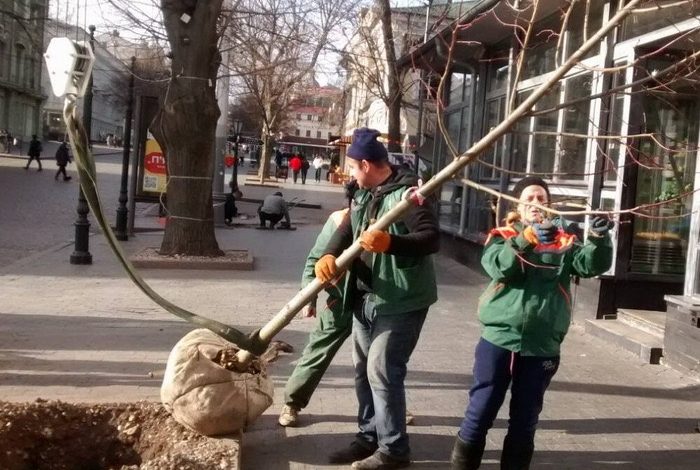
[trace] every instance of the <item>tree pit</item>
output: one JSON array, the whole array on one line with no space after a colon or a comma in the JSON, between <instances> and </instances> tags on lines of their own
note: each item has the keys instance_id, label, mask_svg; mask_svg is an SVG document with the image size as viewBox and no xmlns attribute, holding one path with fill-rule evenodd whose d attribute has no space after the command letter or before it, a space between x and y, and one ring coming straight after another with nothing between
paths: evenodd
<instances>
[{"instance_id":1,"label":"tree pit","mask_svg":"<svg viewBox=\"0 0 700 470\"><path fill-rule=\"evenodd\" d=\"M0 402L0 468L4 470L162 470L181 469L193 470L236 469L239 464L240 438L218 439L203 436L177 423L159 403L143 402L108 404L76 404L38 399L31 403L18 403Z\"/></svg>"}]
</instances>

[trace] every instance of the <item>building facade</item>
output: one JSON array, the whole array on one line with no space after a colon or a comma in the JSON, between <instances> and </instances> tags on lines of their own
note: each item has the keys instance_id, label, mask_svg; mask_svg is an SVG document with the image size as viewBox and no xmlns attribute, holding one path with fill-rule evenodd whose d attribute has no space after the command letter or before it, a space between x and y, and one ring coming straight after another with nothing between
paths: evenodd
<instances>
[{"instance_id":1,"label":"building facade","mask_svg":"<svg viewBox=\"0 0 700 470\"><path fill-rule=\"evenodd\" d=\"M462 177L444 185L440 194L440 222L447 246L464 262L477 265L485 238L497 219L494 209L503 202L469 183L474 182L504 193L523 175L539 174L551 181L551 192L558 208L610 210L619 215L614 233L615 261L610 271L596 280L582 281L578 288L577 315L601 319L617 315L623 309L665 311L669 294L685 308L687 323L695 336L685 336L682 354L665 347L664 355L687 368L700 370L700 323L690 307L700 302L700 215L700 197L693 192L700 187L697 162L700 115L700 78L693 55L699 50L700 2L657 1L644 3L589 51L535 106L532 111L466 169ZM513 25L529 14L532 2L520 2L520 14L508 2L482 1L441 35L400 58L401 65L418 64L424 69L443 71L449 66L442 113L449 138L460 154L505 119L511 96L516 107L550 77L557 64L567 59L625 4L620 0L579 2L568 17L563 14L569 2L540 0L528 50L519 61L522 37L515 37ZM453 154L442 135L436 135L433 164L438 171L453 159ZM571 216L584 232L588 219ZM452 50L446 49L453 34L459 35ZM675 333L666 328L666 337Z\"/></svg>"},{"instance_id":2,"label":"building facade","mask_svg":"<svg viewBox=\"0 0 700 470\"><path fill-rule=\"evenodd\" d=\"M14 136L22 140L29 140L32 134L41 134L40 120L41 104L45 97L41 87L44 23L48 7L48 0L11 0L3 2L3 7L0 11L0 128L8 131Z\"/></svg>"},{"instance_id":3,"label":"building facade","mask_svg":"<svg viewBox=\"0 0 700 470\"><path fill-rule=\"evenodd\" d=\"M314 153L327 157L329 151L335 148L328 143L332 135L338 135L341 126L342 90L331 86L319 86L315 85L299 90L289 109L278 144L283 153L302 153L308 158L313 158Z\"/></svg>"}]
</instances>

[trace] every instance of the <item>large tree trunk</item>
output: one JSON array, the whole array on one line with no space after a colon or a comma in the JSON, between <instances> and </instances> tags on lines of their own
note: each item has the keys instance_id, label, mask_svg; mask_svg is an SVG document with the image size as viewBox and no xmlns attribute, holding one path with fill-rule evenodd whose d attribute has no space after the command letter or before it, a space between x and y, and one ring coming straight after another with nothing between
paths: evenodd
<instances>
[{"instance_id":1,"label":"large tree trunk","mask_svg":"<svg viewBox=\"0 0 700 470\"><path fill-rule=\"evenodd\" d=\"M388 108L388 150L391 152L401 152L401 124L400 120L401 114L402 90L399 81L400 77L397 68L397 63L394 42L391 11L389 0L379 0L378 2L382 27L387 64L388 100L386 104Z\"/></svg>"},{"instance_id":2,"label":"large tree trunk","mask_svg":"<svg viewBox=\"0 0 700 470\"><path fill-rule=\"evenodd\" d=\"M166 91L160 111L151 126L151 130L164 151L168 167L167 208L169 217L161 247L161 254L178 254L202 256L218 256L222 254L215 237L212 201L212 181L214 170L214 154L213 150L217 120L220 114L215 93L216 76L220 61L220 55L217 45L217 22L221 9L222 0L195 1L181 0L162 0L161 5L172 54L172 78ZM190 17L189 21L183 21L183 13Z\"/></svg>"}]
</instances>

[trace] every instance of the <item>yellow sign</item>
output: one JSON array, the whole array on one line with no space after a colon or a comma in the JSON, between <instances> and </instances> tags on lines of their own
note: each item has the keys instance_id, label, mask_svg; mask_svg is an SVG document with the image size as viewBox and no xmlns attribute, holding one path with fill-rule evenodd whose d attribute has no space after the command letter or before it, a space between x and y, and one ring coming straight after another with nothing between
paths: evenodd
<instances>
[{"instance_id":1,"label":"yellow sign","mask_svg":"<svg viewBox=\"0 0 700 470\"><path fill-rule=\"evenodd\" d=\"M153 137L146 140L143 169L144 173L142 188L143 191L160 193L165 192L167 179L167 168L165 158L157 141Z\"/></svg>"}]
</instances>

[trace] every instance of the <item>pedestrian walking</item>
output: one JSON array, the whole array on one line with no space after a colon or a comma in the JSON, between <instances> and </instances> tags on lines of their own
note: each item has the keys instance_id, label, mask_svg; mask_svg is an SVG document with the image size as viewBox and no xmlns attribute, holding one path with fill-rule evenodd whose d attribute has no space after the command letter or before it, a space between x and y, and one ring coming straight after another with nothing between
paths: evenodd
<instances>
[{"instance_id":1,"label":"pedestrian walking","mask_svg":"<svg viewBox=\"0 0 700 470\"><path fill-rule=\"evenodd\" d=\"M302 162L301 173L302 184L305 184L306 179L310 165L308 159L303 154L301 157Z\"/></svg>"},{"instance_id":2,"label":"pedestrian walking","mask_svg":"<svg viewBox=\"0 0 700 470\"><path fill-rule=\"evenodd\" d=\"M28 155L29 159L24 169L27 170L31 164L32 160L36 160L39 167L37 171L42 171L42 164L40 159L43 148L41 142L38 140L36 135L32 135L32 138L29 144Z\"/></svg>"},{"instance_id":3,"label":"pedestrian walking","mask_svg":"<svg viewBox=\"0 0 700 470\"><path fill-rule=\"evenodd\" d=\"M320 155L316 155L312 163L313 166L315 171L315 175L314 175L316 183L320 183L323 163L323 159Z\"/></svg>"},{"instance_id":4,"label":"pedestrian walking","mask_svg":"<svg viewBox=\"0 0 700 470\"><path fill-rule=\"evenodd\" d=\"M296 154L294 154L289 162L289 166L293 173L293 180L294 184L296 184L299 174L302 168L302 162L300 157Z\"/></svg>"},{"instance_id":5,"label":"pedestrian walking","mask_svg":"<svg viewBox=\"0 0 700 470\"><path fill-rule=\"evenodd\" d=\"M316 325L309 335L309 340L295 368L285 385L285 403L280 414L278 421L281 426L297 426L299 411L307 406L311 397L337 352L351 332L352 312L343 308L341 280L337 279L325 288L328 295L325 307L317 315L316 310L317 298L313 299L306 307L303 316L308 317L317 317ZM314 267L319 258L323 255L330 239L348 212L347 208L332 213L326 222L307 257L302 276L301 288L305 287L315 278ZM350 204L357 188L355 181L346 185L346 196Z\"/></svg>"},{"instance_id":6,"label":"pedestrian walking","mask_svg":"<svg viewBox=\"0 0 700 470\"><path fill-rule=\"evenodd\" d=\"M354 131L353 142L347 152L347 163L359 187L350 210L329 242L326 252L315 265L315 273L322 282L329 282L338 274L335 258L357 238L364 251L348 271L343 294L343 308L353 311L353 357L356 393L359 404L358 419L359 431L349 447L330 454L330 462L337 464L352 463L353 469L387 469L402 468L410 465L410 451L406 426L406 407L404 382L407 371L407 363L416 345L429 308L438 298L432 256L439 248L438 222L432 204L415 205L398 221L391 224L386 231L366 230L372 220L378 219L398 204L408 189L419 184L416 176L389 165L387 150L377 139L381 132L362 127Z\"/></svg>"},{"instance_id":7,"label":"pedestrian walking","mask_svg":"<svg viewBox=\"0 0 700 470\"><path fill-rule=\"evenodd\" d=\"M507 390L511 387L510 418L501 456L501 470L528 470L534 450L534 436L545 393L560 364L560 346L571 322L570 281L572 276L590 277L602 274L612 265L612 246L608 232L613 225L608 219L599 216L593 219L587 242L581 244L574 234L566 232L561 218L547 219L545 212L527 203L549 205L550 195L547 184L541 178L525 177L515 185L514 194L520 201L516 212L509 214L506 226L492 230L486 244L482 258L482 265L492 280L479 302L479 319L482 324L482 335L476 347L473 372L473 384L469 393L469 402L452 451L451 462L453 470L475 470L480 466L488 432L504 400Z\"/></svg>"},{"instance_id":8,"label":"pedestrian walking","mask_svg":"<svg viewBox=\"0 0 700 470\"><path fill-rule=\"evenodd\" d=\"M69 181L73 178L67 175L66 170L66 166L72 161L67 143L62 140L55 154L55 157L58 168L54 179L58 180L59 175L62 174L63 176L63 181Z\"/></svg>"}]
</instances>

